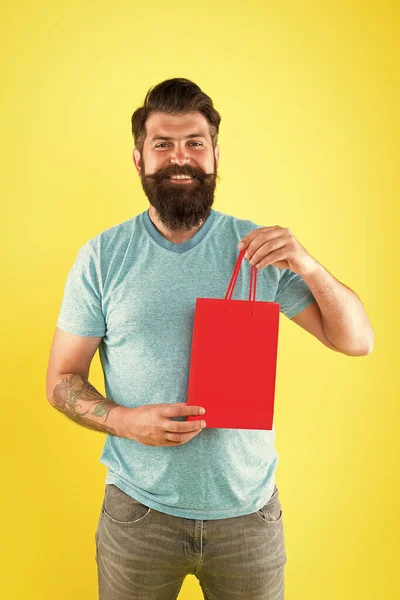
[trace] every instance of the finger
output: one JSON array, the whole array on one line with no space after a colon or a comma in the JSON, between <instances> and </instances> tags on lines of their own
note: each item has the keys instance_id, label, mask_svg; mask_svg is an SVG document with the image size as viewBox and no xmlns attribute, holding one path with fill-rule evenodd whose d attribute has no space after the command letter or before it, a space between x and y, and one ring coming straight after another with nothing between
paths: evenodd
<instances>
[{"instance_id":1,"label":"finger","mask_svg":"<svg viewBox=\"0 0 400 600\"><path fill-rule=\"evenodd\" d=\"M263 259L269 260L269 256L275 251L286 248L288 240L285 236L280 236L266 242L255 251L253 255L249 261L250 265L256 265L260 263Z\"/></svg>"},{"instance_id":2,"label":"finger","mask_svg":"<svg viewBox=\"0 0 400 600\"><path fill-rule=\"evenodd\" d=\"M183 434L170 433L166 433L165 438L165 440L167 440L171 442L175 445L176 444L181 444L186 442L200 433L200 431L194 431L196 432L191 432Z\"/></svg>"},{"instance_id":3,"label":"finger","mask_svg":"<svg viewBox=\"0 0 400 600\"><path fill-rule=\"evenodd\" d=\"M261 268L278 261L287 259L287 250L285 247L282 249L280 249L274 252L270 253L257 264L254 266L257 268Z\"/></svg>"},{"instance_id":4,"label":"finger","mask_svg":"<svg viewBox=\"0 0 400 600\"><path fill-rule=\"evenodd\" d=\"M203 407L189 405L185 402L177 403L167 404L163 406L160 412L161 416L167 417L176 416L199 415L205 413Z\"/></svg>"},{"instance_id":5,"label":"finger","mask_svg":"<svg viewBox=\"0 0 400 600\"><path fill-rule=\"evenodd\" d=\"M282 229L275 229L273 230L261 233L250 242L248 246L244 255L246 259L250 261L253 256L259 249L262 246L266 243L275 239L277 239L283 236Z\"/></svg>"},{"instance_id":6,"label":"finger","mask_svg":"<svg viewBox=\"0 0 400 600\"><path fill-rule=\"evenodd\" d=\"M171 436L173 436L173 434L166 434L164 438L165 441L169 442L168 446L169 445L178 445L182 443L180 436L179 435L179 440L177 436L176 437L175 435L176 439L171 439ZM164 443L163 445L165 445Z\"/></svg>"},{"instance_id":7,"label":"finger","mask_svg":"<svg viewBox=\"0 0 400 600\"><path fill-rule=\"evenodd\" d=\"M238 244L238 248L243 251L252 241L255 237L259 235L262 230L271 230L276 228L279 226L270 226L268 227L263 227L255 229L248 233L245 237L241 239L240 243Z\"/></svg>"},{"instance_id":8,"label":"finger","mask_svg":"<svg viewBox=\"0 0 400 600\"><path fill-rule=\"evenodd\" d=\"M163 430L173 433L184 433L196 431L202 429L202 423L206 421L201 420L187 421L178 421L166 420L163 424Z\"/></svg>"}]
</instances>

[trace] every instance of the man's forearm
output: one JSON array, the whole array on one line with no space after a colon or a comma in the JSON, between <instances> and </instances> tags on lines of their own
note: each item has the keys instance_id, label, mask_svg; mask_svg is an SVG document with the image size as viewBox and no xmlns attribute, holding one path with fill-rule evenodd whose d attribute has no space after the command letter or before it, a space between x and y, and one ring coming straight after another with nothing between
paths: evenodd
<instances>
[{"instance_id":1,"label":"man's forearm","mask_svg":"<svg viewBox=\"0 0 400 600\"><path fill-rule=\"evenodd\" d=\"M360 298L347 286L339 281L317 261L315 261L315 269L309 273L302 276L313 294L320 309L322 318L322 326L329 341L341 351L354 355L363 355L372 351L374 342L374 332Z\"/></svg>"},{"instance_id":2,"label":"man's forearm","mask_svg":"<svg viewBox=\"0 0 400 600\"><path fill-rule=\"evenodd\" d=\"M121 435L122 414L127 408L101 395L87 379L78 374L72 373L60 374L52 392L52 396L48 399L55 408L77 423L87 428L117 436Z\"/></svg>"}]
</instances>

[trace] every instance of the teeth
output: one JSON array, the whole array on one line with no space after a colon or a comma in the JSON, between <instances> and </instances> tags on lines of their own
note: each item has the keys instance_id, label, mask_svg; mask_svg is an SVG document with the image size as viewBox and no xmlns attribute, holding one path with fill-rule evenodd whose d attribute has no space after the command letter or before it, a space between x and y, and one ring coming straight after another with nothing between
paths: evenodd
<instances>
[{"instance_id":1,"label":"teeth","mask_svg":"<svg viewBox=\"0 0 400 600\"><path fill-rule=\"evenodd\" d=\"M177 176L172 176L171 179L191 179L191 177L189 176L183 175L179 175Z\"/></svg>"}]
</instances>

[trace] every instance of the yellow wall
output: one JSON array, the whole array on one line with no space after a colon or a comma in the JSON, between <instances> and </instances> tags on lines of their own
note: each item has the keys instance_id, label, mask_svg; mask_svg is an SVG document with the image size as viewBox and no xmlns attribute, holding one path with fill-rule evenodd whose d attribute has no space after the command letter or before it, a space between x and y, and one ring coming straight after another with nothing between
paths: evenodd
<instances>
[{"instance_id":1,"label":"yellow wall","mask_svg":"<svg viewBox=\"0 0 400 600\"><path fill-rule=\"evenodd\" d=\"M72 423L48 404L44 391L49 350L59 310L65 278L80 246L98 233L145 210L148 206L132 161L131 116L151 86L173 76L191 78L211 97L222 116L220 176L214 209L263 224L289 227L306 249L334 275L360 295L375 331L375 349L371 355L353 358L333 352L282 315L277 378L275 421L279 459L277 478L283 511L288 560L285 579L286 600L369 600L398 598L399 481L398 308L399 282L399 4L386 0L376 3L351 0L336 2L250 2L146 3L72 0L64 3L7 1L3 7L1 24L1 143L2 344L2 507L1 582L3 598L31 600L97 598L94 534L102 500L106 472L99 459L105 436ZM202 598L197 580L187 576L179 600ZM90 373L90 381L104 394L103 378L97 353Z\"/></svg>"}]
</instances>

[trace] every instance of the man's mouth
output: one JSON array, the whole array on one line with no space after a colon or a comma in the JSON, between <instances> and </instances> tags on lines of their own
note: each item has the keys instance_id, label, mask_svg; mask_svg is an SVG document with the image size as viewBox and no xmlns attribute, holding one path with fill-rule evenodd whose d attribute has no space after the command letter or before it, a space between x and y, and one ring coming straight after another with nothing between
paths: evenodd
<instances>
[{"instance_id":1,"label":"man's mouth","mask_svg":"<svg viewBox=\"0 0 400 600\"><path fill-rule=\"evenodd\" d=\"M180 175L176 176L173 176L166 178L175 183L191 183L195 177L193 176Z\"/></svg>"}]
</instances>

